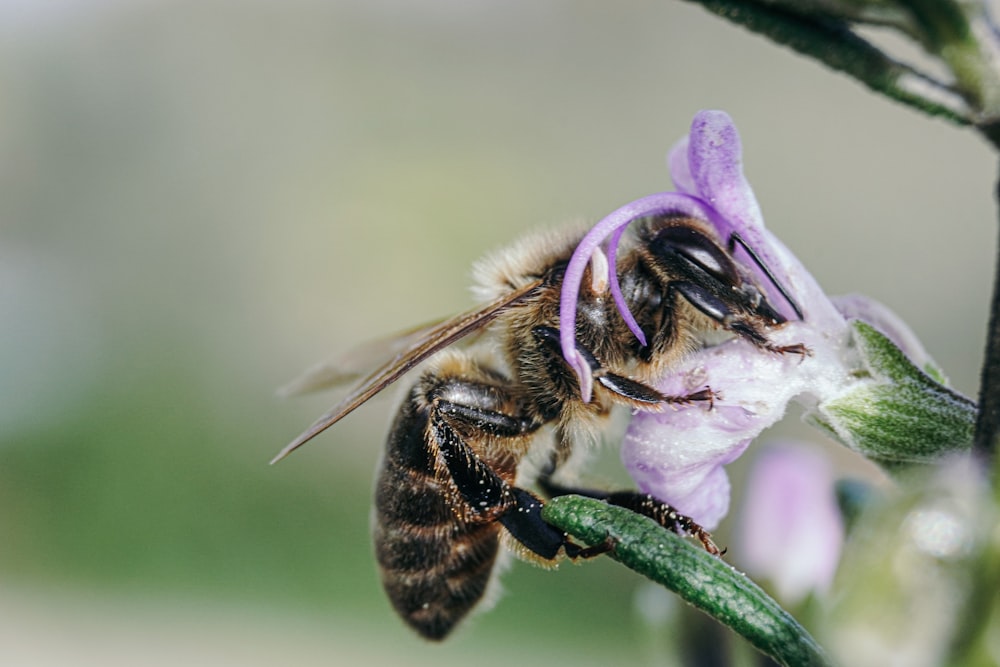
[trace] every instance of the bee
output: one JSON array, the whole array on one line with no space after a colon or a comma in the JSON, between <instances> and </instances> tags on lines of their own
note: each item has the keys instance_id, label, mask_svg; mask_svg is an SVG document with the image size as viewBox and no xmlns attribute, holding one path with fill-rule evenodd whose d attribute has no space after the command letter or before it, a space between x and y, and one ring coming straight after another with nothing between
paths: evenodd
<instances>
[{"instance_id":1,"label":"bee","mask_svg":"<svg viewBox=\"0 0 1000 667\"><path fill-rule=\"evenodd\" d=\"M503 544L523 558L544 565L599 554L614 545L579 546L542 519L543 498L577 492L637 511L673 530L699 538L709 552L719 553L707 531L669 506L639 492L605 492L578 488L555 481L575 451L596 441L617 404L644 411L700 402L710 408L717 395L708 387L685 395L665 395L650 385L719 329L777 354L809 352L801 345L775 346L768 334L787 320L770 304L748 269L733 258L735 245L741 244L800 317L799 309L739 236L722 241L712 227L699 219L661 214L633 222L616 254L619 291L648 343L642 345L617 310L609 289L607 265L590 262L577 300L576 349L588 365L594 388L591 400L583 400L579 378L561 354L559 325L562 282L572 253L584 235L580 229L532 235L477 263L474 272L483 305L459 316L412 331L386 345L391 356L328 412L278 454L272 464L325 430L416 367L424 366L402 401L388 435L375 490L374 544L383 586L392 605L407 624L428 640L442 640L485 597ZM343 379L337 374L307 376L300 386L313 388ZM534 482L541 495L526 488Z\"/></svg>"}]
</instances>

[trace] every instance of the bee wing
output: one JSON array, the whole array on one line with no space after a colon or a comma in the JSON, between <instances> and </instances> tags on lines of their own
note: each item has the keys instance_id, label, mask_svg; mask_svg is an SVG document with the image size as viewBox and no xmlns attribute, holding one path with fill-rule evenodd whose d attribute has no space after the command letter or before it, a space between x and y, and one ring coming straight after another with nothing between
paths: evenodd
<instances>
[{"instance_id":1,"label":"bee wing","mask_svg":"<svg viewBox=\"0 0 1000 667\"><path fill-rule=\"evenodd\" d=\"M542 285L543 281L539 279L488 304L435 325L415 330L408 345L369 375L342 400L284 448L270 462L276 463L323 431L330 427L378 393L396 381L407 372L430 356L470 334L480 330L511 307L532 294Z\"/></svg>"},{"instance_id":2,"label":"bee wing","mask_svg":"<svg viewBox=\"0 0 1000 667\"><path fill-rule=\"evenodd\" d=\"M278 390L278 395L284 397L295 396L333 388L358 380L374 369L399 356L434 332L446 320L438 320L399 333L395 335L366 342L351 349L335 359L314 366L288 384Z\"/></svg>"}]
</instances>

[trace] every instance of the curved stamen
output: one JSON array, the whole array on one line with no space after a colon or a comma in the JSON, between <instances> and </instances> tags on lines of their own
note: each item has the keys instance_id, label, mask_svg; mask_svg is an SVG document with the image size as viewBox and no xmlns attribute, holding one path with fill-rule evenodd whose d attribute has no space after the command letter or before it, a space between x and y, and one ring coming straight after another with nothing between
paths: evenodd
<instances>
[{"instance_id":1,"label":"curved stamen","mask_svg":"<svg viewBox=\"0 0 1000 667\"><path fill-rule=\"evenodd\" d=\"M572 254L564 275L560 299L560 312L559 323L561 348L564 357L577 374L584 402L589 402L592 392L591 368L577 351L575 343L577 301L585 269L594 252L607 238L612 237L608 255L608 275L616 307L631 329L645 345L644 338L621 293L615 268L615 250L625 228L636 219L659 215L681 215L708 220L712 214L704 202L690 195L674 192L666 192L647 196L620 207L597 223L583 238Z\"/></svg>"},{"instance_id":2,"label":"curved stamen","mask_svg":"<svg viewBox=\"0 0 1000 667\"><path fill-rule=\"evenodd\" d=\"M627 305L621 291L616 268L616 257L618 245L626 227L624 226L617 229L612 235L608 243L609 271L610 288L617 310L621 314L627 325L639 341L642 346L646 346L647 342L644 333L639 326Z\"/></svg>"}]
</instances>

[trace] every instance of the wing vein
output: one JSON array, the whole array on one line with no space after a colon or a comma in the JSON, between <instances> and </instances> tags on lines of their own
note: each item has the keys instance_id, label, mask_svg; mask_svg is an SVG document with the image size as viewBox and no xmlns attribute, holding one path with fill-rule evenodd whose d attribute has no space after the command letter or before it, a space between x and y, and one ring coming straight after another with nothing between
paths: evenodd
<instances>
[{"instance_id":1,"label":"wing vein","mask_svg":"<svg viewBox=\"0 0 1000 667\"><path fill-rule=\"evenodd\" d=\"M486 305L457 316L431 328L410 346L376 369L343 399L279 452L269 463L274 464L288 456L292 452L335 424L433 354L456 342L467 335L484 327L510 308L535 293L543 285L543 280L539 279Z\"/></svg>"}]
</instances>

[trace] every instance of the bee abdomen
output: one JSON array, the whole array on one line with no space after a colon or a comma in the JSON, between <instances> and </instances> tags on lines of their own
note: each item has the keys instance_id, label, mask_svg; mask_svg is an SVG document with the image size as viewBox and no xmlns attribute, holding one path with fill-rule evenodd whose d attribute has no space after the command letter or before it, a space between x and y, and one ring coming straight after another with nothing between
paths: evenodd
<instances>
[{"instance_id":1,"label":"bee abdomen","mask_svg":"<svg viewBox=\"0 0 1000 667\"><path fill-rule=\"evenodd\" d=\"M411 400L404 403L390 434L385 456L376 486L374 543L384 589L396 611L409 625L426 639L442 640L478 603L486 591L499 549L500 526L495 522L476 524L459 521L434 472L434 464L425 441L427 414Z\"/></svg>"},{"instance_id":2,"label":"bee abdomen","mask_svg":"<svg viewBox=\"0 0 1000 667\"><path fill-rule=\"evenodd\" d=\"M470 524L457 521L438 483L431 476L402 468L389 457L379 481L376 503L375 549L384 588L397 613L420 634L429 639L442 640L451 630L482 598L488 585L499 548L499 527L496 523Z\"/></svg>"}]
</instances>

